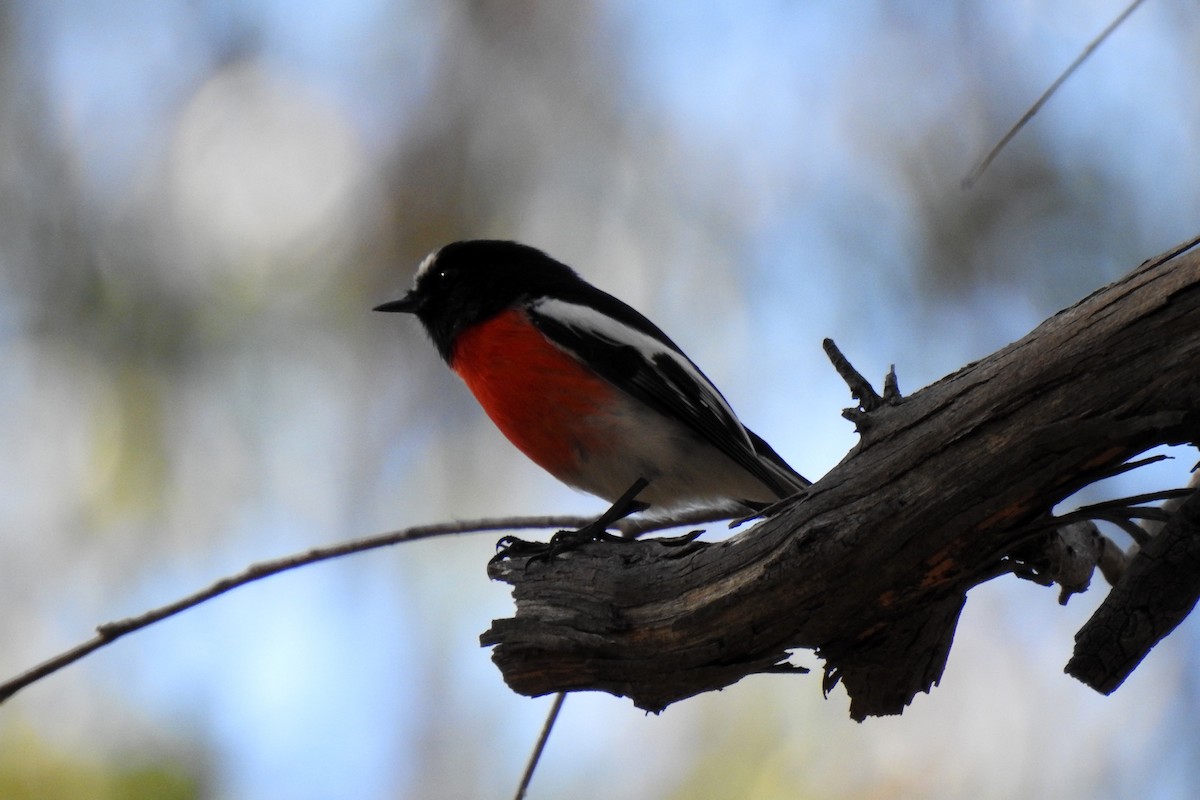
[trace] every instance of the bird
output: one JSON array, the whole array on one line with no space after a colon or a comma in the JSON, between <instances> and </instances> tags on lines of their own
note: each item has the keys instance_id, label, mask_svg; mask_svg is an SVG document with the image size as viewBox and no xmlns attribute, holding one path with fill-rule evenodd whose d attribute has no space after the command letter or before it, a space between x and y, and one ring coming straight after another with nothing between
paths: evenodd
<instances>
[{"instance_id":1,"label":"bird","mask_svg":"<svg viewBox=\"0 0 1200 800\"><path fill-rule=\"evenodd\" d=\"M697 508L725 506L754 512L805 490L811 483L788 465L769 444L742 423L720 391L666 334L634 308L584 280L576 271L532 246L505 240L464 240L444 245L421 260L410 290L399 299L378 305L374 311L413 313L445 363L461 378L498 429L527 457L565 484L616 504L638 482L638 509L657 517Z\"/></svg>"}]
</instances>

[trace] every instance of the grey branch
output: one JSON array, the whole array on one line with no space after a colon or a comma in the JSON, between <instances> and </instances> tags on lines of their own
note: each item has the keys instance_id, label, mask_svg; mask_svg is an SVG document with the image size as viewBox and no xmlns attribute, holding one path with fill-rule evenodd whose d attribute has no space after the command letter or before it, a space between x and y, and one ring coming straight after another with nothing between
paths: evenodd
<instances>
[{"instance_id":1,"label":"grey branch","mask_svg":"<svg viewBox=\"0 0 1200 800\"><path fill-rule=\"evenodd\" d=\"M941 677L961 609L971 587L1011 570L1059 526L1051 510L1084 486L1119 471L1151 447L1200 441L1200 255L1184 244L1048 319L1026 337L893 404L863 414L871 424L857 446L797 502L731 539L672 548L641 541L617 546L589 545L548 563L504 562L490 572L511 585L517 609L513 618L496 620L482 638L511 689L531 696L571 690L599 690L630 698L639 707L656 712L686 697L726 686L752 674L776 671L794 648L812 648L825 660L825 688L841 682L850 694L852 717L900 713L917 692L929 690ZM856 370L838 368L866 407L876 401ZM1087 559L1117 574L1119 567L1102 543ZM1056 567L1079 587L1081 578L1065 562ZM1134 584L1139 602L1154 586ZM1118 516L1132 521L1143 511Z\"/></svg>"},{"instance_id":2,"label":"grey branch","mask_svg":"<svg viewBox=\"0 0 1200 800\"><path fill-rule=\"evenodd\" d=\"M1076 636L1074 653L1066 668L1067 673L1104 694L1114 692L1141 662L1153 647L1179 625L1193 609L1200 595L1200 495L1193 494L1184 500L1167 504L1178 507L1164 525L1150 525L1154 534L1131 558L1121 580Z\"/></svg>"},{"instance_id":3,"label":"grey branch","mask_svg":"<svg viewBox=\"0 0 1200 800\"><path fill-rule=\"evenodd\" d=\"M237 574L225 577L205 588L167 604L135 616L98 625L95 636L51 658L0 684L0 704L27 686L62 669L123 636L168 618L241 586L296 568L352 554L433 537L469 533L539 529L577 528L592 522L594 518L561 516L528 516L441 523L418 526L348 541L250 565ZM729 511L702 509L667 520L626 520L618 527L628 536L685 525L693 525L729 518Z\"/></svg>"}]
</instances>

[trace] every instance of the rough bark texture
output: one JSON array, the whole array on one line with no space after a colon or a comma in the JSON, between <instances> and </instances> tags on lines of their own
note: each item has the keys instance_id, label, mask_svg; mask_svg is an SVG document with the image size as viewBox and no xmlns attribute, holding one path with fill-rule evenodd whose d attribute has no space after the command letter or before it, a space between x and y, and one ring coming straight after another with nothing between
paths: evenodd
<instances>
[{"instance_id":1,"label":"rough bark texture","mask_svg":"<svg viewBox=\"0 0 1200 800\"><path fill-rule=\"evenodd\" d=\"M1117 689L1151 649L1189 615L1200 596L1200 496L1194 495L1181 505L1169 522L1133 559L1121 580L1077 635L1074 653L1065 671L1099 692L1110 694Z\"/></svg>"},{"instance_id":2,"label":"rough bark texture","mask_svg":"<svg viewBox=\"0 0 1200 800\"><path fill-rule=\"evenodd\" d=\"M976 584L1040 558L1053 531L1049 516L1054 505L1152 445L1197 441L1200 413L1200 257L1194 252L1153 261L1054 316L1021 340L906 398L858 415L862 441L800 501L731 540L666 547L653 542L591 544L547 562L514 558L492 564L491 575L512 585L517 614L495 622L482 638L511 688L526 695L590 688L630 697L637 706L652 711L780 664L792 648L813 648L826 660L826 689L841 679L850 694L852 717L900 713L918 691L928 691L940 679L967 591Z\"/></svg>"}]
</instances>

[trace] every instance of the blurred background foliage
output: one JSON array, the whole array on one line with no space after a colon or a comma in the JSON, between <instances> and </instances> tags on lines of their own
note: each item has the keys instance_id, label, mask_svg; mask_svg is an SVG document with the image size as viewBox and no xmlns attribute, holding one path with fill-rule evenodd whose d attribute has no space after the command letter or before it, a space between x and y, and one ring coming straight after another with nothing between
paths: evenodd
<instances>
[{"instance_id":1,"label":"blurred background foliage","mask_svg":"<svg viewBox=\"0 0 1200 800\"><path fill-rule=\"evenodd\" d=\"M499 438L411 322L368 313L404 289L423 254L454 238L512 237L544 248L659 321L724 389L739 413L805 474L819 477L856 441L838 411L849 399L819 350L828 335L871 377L895 363L908 392L1022 335L1044 318L1196 231L1200 213L1200 16L1192 5L1156 0L1141 8L1060 92L972 190L959 186L970 167L1122 6L1121 2L759 2L741 3L125 0L61 3L0 1L0 617L0 673L8 676L86 637L93 625L168 601L256 560L362 534L453 517L601 510L598 502L557 486ZM549 702L511 695L476 640L511 604L483 572L495 535L424 542L298 571L236 592L114 645L0 706L0 796L18 798L486 798L510 796ZM1104 588L1057 607L1054 592L1005 578L972 593L943 685L899 718L851 724L842 692L822 701L816 678L761 677L648 717L610 696L571 696L534 784L533 797L713 798L880 797L1177 797L1200 791L1196 625L1188 623L1113 698L1100 698L1061 674L1073 636ZM1194 454L1097 489L1113 495L1183 485Z\"/></svg>"}]
</instances>

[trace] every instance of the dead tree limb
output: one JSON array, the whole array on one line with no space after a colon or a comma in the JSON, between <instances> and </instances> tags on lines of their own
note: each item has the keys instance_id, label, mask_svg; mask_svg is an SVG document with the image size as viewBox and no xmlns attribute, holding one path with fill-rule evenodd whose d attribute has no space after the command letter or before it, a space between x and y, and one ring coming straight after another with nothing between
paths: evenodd
<instances>
[{"instance_id":1,"label":"dead tree limb","mask_svg":"<svg viewBox=\"0 0 1200 800\"><path fill-rule=\"evenodd\" d=\"M1200 599L1200 495L1193 494L1181 504L1163 528L1140 549L1121 580L1077 635L1074 653L1066 668L1067 673L1104 694L1110 694L1117 689L1154 646L1183 621Z\"/></svg>"},{"instance_id":2,"label":"dead tree limb","mask_svg":"<svg viewBox=\"0 0 1200 800\"><path fill-rule=\"evenodd\" d=\"M725 541L667 548L649 541L589 545L548 562L513 558L490 566L491 577L511 583L517 611L481 636L510 687L527 696L589 688L628 697L641 708L657 712L674 702L777 667L793 648L813 648L825 661L825 687L842 681L850 695L852 717L900 713L918 691L927 691L940 679L969 588L1037 560L1057 529L1050 514L1056 504L1154 445L1197 442L1200 422L1200 254L1177 251L1150 262L1056 315L1019 341L905 398L873 405L858 445L803 498L750 530Z\"/></svg>"}]
</instances>

